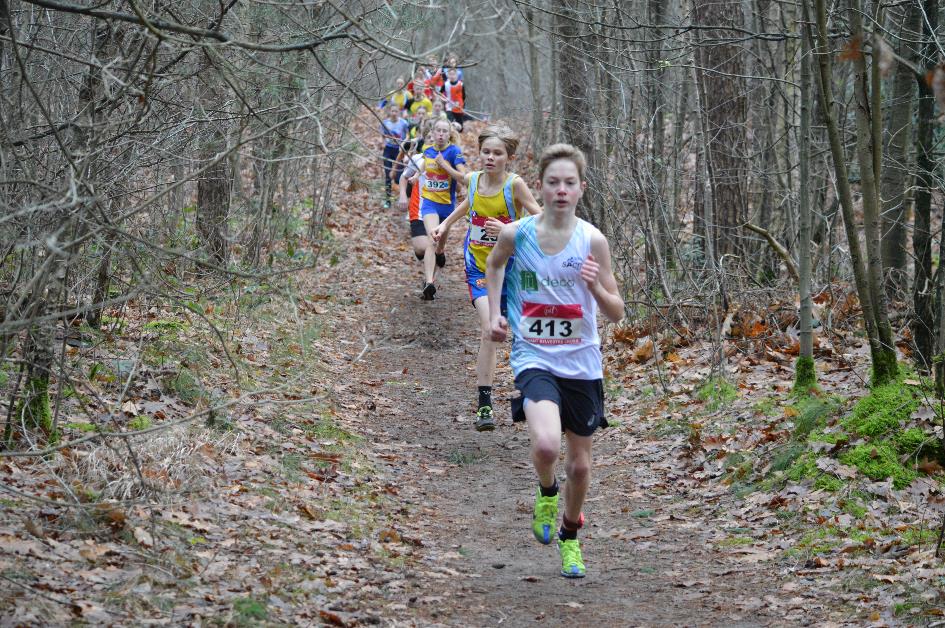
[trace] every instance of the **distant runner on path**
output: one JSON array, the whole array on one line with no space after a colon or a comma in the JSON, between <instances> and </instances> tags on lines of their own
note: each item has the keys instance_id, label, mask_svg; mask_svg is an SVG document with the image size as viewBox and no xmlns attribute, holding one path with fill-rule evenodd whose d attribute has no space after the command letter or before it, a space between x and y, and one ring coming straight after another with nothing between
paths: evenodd
<instances>
[{"instance_id":1,"label":"distant runner on path","mask_svg":"<svg viewBox=\"0 0 945 628\"><path fill-rule=\"evenodd\" d=\"M488 298L485 282L486 259L495 243L502 226L522 216L524 208L529 214L539 214L541 209L524 180L507 169L509 160L514 157L520 141L509 127L495 125L488 127L479 134L478 142L483 170L466 174L465 178L468 189L467 198L432 232L435 242L459 219L468 213L470 222L464 244L465 272L471 301L478 314L481 334L477 362L478 402L475 425L477 431L489 431L495 428L492 398L492 389L496 364L497 343L492 341ZM506 295L503 288L501 310L504 315Z\"/></svg>"},{"instance_id":2,"label":"distant runner on path","mask_svg":"<svg viewBox=\"0 0 945 628\"><path fill-rule=\"evenodd\" d=\"M421 194L420 212L427 234L432 236L433 231L455 210L457 181L463 182L466 171L466 161L458 144L459 138L455 131L447 120L437 120L433 122L431 137L432 145L425 148L423 152L424 160L423 165L424 183ZM424 267L425 281L421 295L424 300L433 300L436 290L434 279L436 266L442 268L446 262L444 251L448 230L444 230L439 243L435 244L431 240L424 257Z\"/></svg>"},{"instance_id":3,"label":"distant runner on path","mask_svg":"<svg viewBox=\"0 0 945 628\"><path fill-rule=\"evenodd\" d=\"M382 121L380 130L384 141L382 153L382 162L384 178L385 192L384 209L389 208L391 203L392 181L392 174L399 155L401 142L407 139L409 127L408 122L401 117L401 107L392 101L387 104L388 117Z\"/></svg>"},{"instance_id":4,"label":"distant runner on path","mask_svg":"<svg viewBox=\"0 0 945 628\"><path fill-rule=\"evenodd\" d=\"M398 208L402 211L407 210L412 248L417 259L422 263L426 251L429 246L429 239L420 216L420 192L424 184L423 176L421 172L423 160L422 152L425 136L419 136L419 148L411 145L406 147L409 161L400 179Z\"/></svg>"},{"instance_id":5,"label":"distant runner on path","mask_svg":"<svg viewBox=\"0 0 945 628\"><path fill-rule=\"evenodd\" d=\"M618 322L624 314L624 304L613 273L608 242L598 229L574 215L585 188L585 157L581 151L565 143L546 147L539 161L543 213L504 226L486 264L492 339L501 342L512 328L511 364L521 397L513 402L513 420L527 420L531 443L531 457L539 479L532 524L533 534L540 543L550 544L556 526L559 500L555 471L563 431L567 446L565 465L565 506L557 541L561 560L561 575L570 578L583 578L586 572L577 535L584 522L582 510L589 484L593 432L606 425L603 406L602 361L596 318L598 306L609 321ZM500 312L501 291L507 261L514 253L516 261L508 279L508 320Z\"/></svg>"}]
</instances>

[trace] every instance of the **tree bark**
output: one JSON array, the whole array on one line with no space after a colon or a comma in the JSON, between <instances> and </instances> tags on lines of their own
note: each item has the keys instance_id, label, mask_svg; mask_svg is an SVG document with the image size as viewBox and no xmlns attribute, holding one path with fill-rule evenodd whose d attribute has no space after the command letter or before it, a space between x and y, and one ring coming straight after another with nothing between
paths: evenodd
<instances>
[{"instance_id":1,"label":"tree bark","mask_svg":"<svg viewBox=\"0 0 945 628\"><path fill-rule=\"evenodd\" d=\"M895 353L890 364L888 353L882 344L877 324L876 302L871 286L872 282L864 262L854 211L852 193L846 165L846 157L836 118L832 84L832 65L827 26L826 0L815 0L817 35L817 49L815 55L818 62L818 93L828 135L836 179L836 183L857 291L860 301L872 360L874 385L884 383L896 373ZM860 156L861 175L875 181L872 154ZM867 119L864 142L871 142L873 130ZM858 100L865 97L864 84L859 81L856 90ZM875 184L872 192L874 196L871 202L875 204ZM865 120L858 120L858 125L862 127ZM864 197L864 206L868 203ZM858 13L854 9L851 14Z\"/></svg>"},{"instance_id":2,"label":"tree bark","mask_svg":"<svg viewBox=\"0 0 945 628\"><path fill-rule=\"evenodd\" d=\"M601 184L603 179L597 169L599 159L595 131L587 112L596 110L595 91L590 79L595 73L585 49L585 35L578 26L579 8L585 4L577 0L555 0L555 28L560 47L559 53L558 76L562 106L562 116L565 126L563 133L570 143L584 152L587 162L587 187L582 204L584 217L608 235L609 231Z\"/></svg>"},{"instance_id":3,"label":"tree bark","mask_svg":"<svg viewBox=\"0 0 945 628\"><path fill-rule=\"evenodd\" d=\"M798 205L799 221L798 256L799 278L799 353L796 366L794 392L803 394L816 387L816 371L813 352L811 281L812 254L811 239L810 176L810 112L811 90L810 55L811 49L808 29L806 25L810 22L806 3L803 7L803 23L799 30L801 35L800 102L800 118L798 148L799 152L799 192Z\"/></svg>"},{"instance_id":4,"label":"tree bark","mask_svg":"<svg viewBox=\"0 0 945 628\"><path fill-rule=\"evenodd\" d=\"M867 66L866 54L854 55L857 138L857 155L859 164L867 261L867 279L873 307L872 312L875 319L878 344L873 360L874 384L880 384L892 380L897 375L896 352L891 325L888 318L881 245L881 216L878 183L881 176L882 153L880 80L876 49L874 44L872 60ZM860 0L852 0L850 18L854 41L866 42Z\"/></svg>"},{"instance_id":5,"label":"tree bark","mask_svg":"<svg viewBox=\"0 0 945 628\"><path fill-rule=\"evenodd\" d=\"M226 158L221 158L203 173L197 183L197 197L196 228L203 239L208 252L217 263L225 264L228 257L228 249L226 237L226 225L229 212L230 198L230 173ZM218 141L209 143L204 149L203 159L214 160L223 146L222 137Z\"/></svg>"},{"instance_id":6,"label":"tree bark","mask_svg":"<svg viewBox=\"0 0 945 628\"><path fill-rule=\"evenodd\" d=\"M703 40L696 50L697 76L702 88L706 144L706 158L715 224L715 250L717 256L734 255L742 257L745 251L738 234L747 217L746 196L746 161L747 87L743 78L742 46L732 43L708 43ZM737 1L695 0L693 9L694 21L700 24L720 25L719 29L711 32L723 38L729 35L723 26L742 28L742 4Z\"/></svg>"},{"instance_id":7,"label":"tree bark","mask_svg":"<svg viewBox=\"0 0 945 628\"><path fill-rule=\"evenodd\" d=\"M913 243L915 266L912 288L914 315L911 325L915 346L915 362L920 369L927 371L932 367L934 351L936 322L933 310L931 208L932 190L935 185L934 128L933 120L935 105L934 95L924 76L915 75L919 95L917 105L916 128L916 171L915 216ZM938 20L938 0L924 0L923 7L928 23L923 19L922 36L921 64L927 67L933 67L938 53L934 38ZM936 385L939 390L945 389L945 367L939 362L935 369Z\"/></svg>"},{"instance_id":8,"label":"tree bark","mask_svg":"<svg viewBox=\"0 0 945 628\"><path fill-rule=\"evenodd\" d=\"M531 88L534 100L532 118L531 146L540 147L544 145L543 99L541 91L540 70L540 64L536 42L537 32L534 22L535 18L533 9L530 5L525 10L525 17L527 22L528 42L529 76Z\"/></svg>"},{"instance_id":9,"label":"tree bark","mask_svg":"<svg viewBox=\"0 0 945 628\"><path fill-rule=\"evenodd\" d=\"M886 152L887 158L881 177L882 221L882 254L883 264L886 269L886 288L889 298L900 298L905 294L907 266L906 238L907 234L907 191L911 171L909 149L911 139L916 87L913 73L910 68L899 63L893 80ZM904 59L915 60L906 39L912 39L920 29L921 13L917 0L904 6L905 19L900 30L900 37L897 54Z\"/></svg>"}]
</instances>

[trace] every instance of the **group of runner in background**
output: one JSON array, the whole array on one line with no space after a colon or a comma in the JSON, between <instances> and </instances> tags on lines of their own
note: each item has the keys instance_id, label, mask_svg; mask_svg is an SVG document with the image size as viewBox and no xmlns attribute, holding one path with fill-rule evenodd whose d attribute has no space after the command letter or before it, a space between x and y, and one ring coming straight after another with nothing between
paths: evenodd
<instances>
[{"instance_id":1,"label":"group of runner in background","mask_svg":"<svg viewBox=\"0 0 945 628\"><path fill-rule=\"evenodd\" d=\"M540 206L525 181L508 169L520 143L516 133L503 124L487 125L478 135L480 171L469 172L459 139L465 118L465 88L454 56L442 64L432 60L407 83L401 78L381 106L387 109L382 127L385 192L384 208L391 206L393 183L398 183L398 209L408 212L413 253L422 262L424 278L420 296L427 301L435 300L437 270L446 264L445 246L452 226L463 218L469 219L463 250L466 287L478 320L479 347L476 371L478 398L474 426L479 431L495 430L492 394L498 347L512 330L510 361L520 396L512 401L512 421L527 421L531 445L531 456L538 480L531 531L542 545L557 540L563 577L581 578L586 572L577 535L585 520L582 509L589 486L592 436L598 427L605 427L600 340L597 329L597 310L614 323L622 317L624 305L612 270L609 245L599 230L576 216L576 209L585 189L585 159L581 151L567 144L555 144L543 150L539 163ZM564 510L557 533L559 490L556 473L562 437L566 440ZM457 187L466 188L466 198L457 205Z\"/></svg>"},{"instance_id":2,"label":"group of runner in background","mask_svg":"<svg viewBox=\"0 0 945 628\"><path fill-rule=\"evenodd\" d=\"M381 102L379 106L387 112L381 128L385 141L383 156L385 191L384 207L389 208L392 201L392 183L397 181L411 154L418 151L422 143L422 138L429 134L433 124L439 120L446 120L458 132L462 131L467 118L465 106L466 94L462 71L455 55L449 55L442 64L431 58L428 65L419 67L413 77L407 82L402 76L395 79L393 89Z\"/></svg>"}]
</instances>

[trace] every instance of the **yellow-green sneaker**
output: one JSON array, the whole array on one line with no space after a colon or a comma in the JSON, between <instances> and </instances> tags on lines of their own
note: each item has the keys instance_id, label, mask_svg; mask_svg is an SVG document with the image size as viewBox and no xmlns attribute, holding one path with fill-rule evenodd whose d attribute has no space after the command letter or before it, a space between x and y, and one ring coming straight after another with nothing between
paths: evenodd
<instances>
[{"instance_id":1,"label":"yellow-green sneaker","mask_svg":"<svg viewBox=\"0 0 945 628\"><path fill-rule=\"evenodd\" d=\"M561 571L561 575L567 578L583 578L586 574L586 569L582 559L582 555L579 542L577 539L563 541L559 539L558 544L559 551L562 563Z\"/></svg>"},{"instance_id":2,"label":"yellow-green sneaker","mask_svg":"<svg viewBox=\"0 0 945 628\"><path fill-rule=\"evenodd\" d=\"M550 544L556 530L559 496L543 497L539 488L536 497L533 514L533 534L538 541L543 544Z\"/></svg>"},{"instance_id":3,"label":"yellow-green sneaker","mask_svg":"<svg viewBox=\"0 0 945 628\"><path fill-rule=\"evenodd\" d=\"M475 422L475 429L480 432L487 431L493 431L496 426L491 406L482 406L477 411L477 418Z\"/></svg>"}]
</instances>

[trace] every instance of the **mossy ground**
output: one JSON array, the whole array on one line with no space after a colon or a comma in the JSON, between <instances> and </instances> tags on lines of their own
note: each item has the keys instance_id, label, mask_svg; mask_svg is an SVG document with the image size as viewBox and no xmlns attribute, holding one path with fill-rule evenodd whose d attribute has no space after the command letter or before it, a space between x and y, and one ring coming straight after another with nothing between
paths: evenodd
<instances>
[{"instance_id":1,"label":"mossy ground","mask_svg":"<svg viewBox=\"0 0 945 628\"><path fill-rule=\"evenodd\" d=\"M696 391L696 397L705 403L705 409L709 412L713 412L730 403L736 399L738 395L737 388L723 377L719 376L715 376L707 379Z\"/></svg>"},{"instance_id":2,"label":"mossy ground","mask_svg":"<svg viewBox=\"0 0 945 628\"><path fill-rule=\"evenodd\" d=\"M807 356L799 356L796 362L795 375L795 381L793 389L793 395L800 397L808 395L818 390L816 369L813 357Z\"/></svg>"},{"instance_id":3,"label":"mossy ground","mask_svg":"<svg viewBox=\"0 0 945 628\"><path fill-rule=\"evenodd\" d=\"M59 440L59 433L57 427L54 423L49 394L49 383L48 378L40 377L31 377L25 384L22 398L15 411L15 416L20 418L20 424L28 428L36 428L41 430L49 444L56 444ZM13 438L13 423L7 422L4 438L5 443L10 443Z\"/></svg>"},{"instance_id":4,"label":"mossy ground","mask_svg":"<svg viewBox=\"0 0 945 628\"><path fill-rule=\"evenodd\" d=\"M875 481L891 480L897 489L904 488L917 477L916 464L922 458L942 458L942 448L937 439L923 427L909 425L912 416L921 403L922 391L912 380L907 384L903 374L897 380L874 387L869 394L859 399L848 413L838 420L837 414L841 407L840 399L815 396L804 397L794 408L796 414L792 441L772 458L771 471L782 473L784 478L793 481L812 480L816 488L837 491L847 486L850 481L819 469L815 461L822 456L833 456L842 464L856 468L862 477Z\"/></svg>"}]
</instances>

